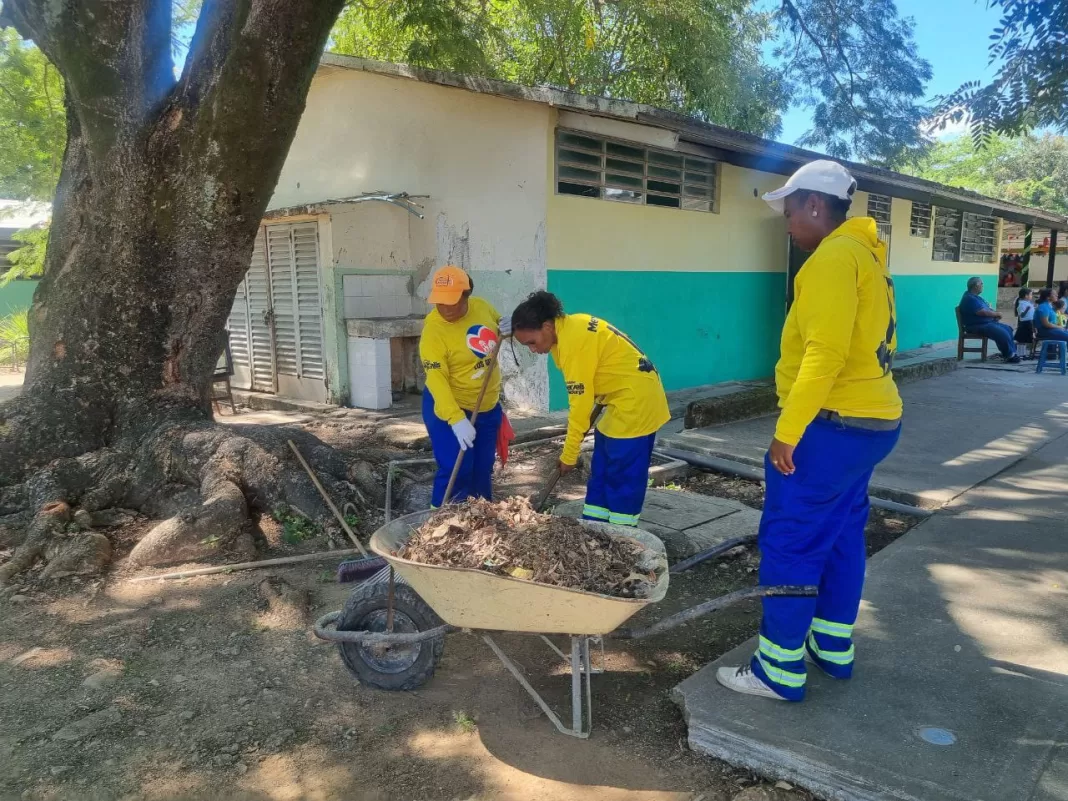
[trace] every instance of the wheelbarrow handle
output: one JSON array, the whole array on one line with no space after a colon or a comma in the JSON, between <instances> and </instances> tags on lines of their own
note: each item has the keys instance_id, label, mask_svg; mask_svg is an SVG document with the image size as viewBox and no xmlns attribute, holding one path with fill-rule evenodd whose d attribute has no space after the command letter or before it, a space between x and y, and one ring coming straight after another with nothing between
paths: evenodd
<instances>
[{"instance_id":1,"label":"wheelbarrow handle","mask_svg":"<svg viewBox=\"0 0 1068 801\"><path fill-rule=\"evenodd\" d=\"M807 586L781 585L783 586L760 586L747 588L710 600L667 617L646 628L640 629L621 628L605 636L614 639L641 639L667 631L704 616L740 602L757 598L772 597L814 597L818 595L818 586Z\"/></svg>"},{"instance_id":2,"label":"wheelbarrow handle","mask_svg":"<svg viewBox=\"0 0 1068 801\"><path fill-rule=\"evenodd\" d=\"M334 627L341 616L341 611L334 611L322 616L315 622L314 633L317 638L334 643L354 643L367 646L374 645L391 645L395 646L412 645L439 638L445 635L460 630L452 625L444 625L423 631L411 633L392 633L361 631L339 631Z\"/></svg>"}]
</instances>

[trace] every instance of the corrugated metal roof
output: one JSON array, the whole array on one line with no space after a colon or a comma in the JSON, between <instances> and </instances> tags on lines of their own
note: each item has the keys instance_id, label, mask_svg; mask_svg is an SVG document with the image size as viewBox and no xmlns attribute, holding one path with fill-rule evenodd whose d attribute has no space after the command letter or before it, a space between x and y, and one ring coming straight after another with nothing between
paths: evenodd
<instances>
[{"instance_id":1,"label":"corrugated metal roof","mask_svg":"<svg viewBox=\"0 0 1068 801\"><path fill-rule=\"evenodd\" d=\"M674 131L680 139L715 149L719 157L728 163L772 173L789 175L802 164L828 156L816 152L780 143L648 105L615 99L589 96L546 86L530 87L489 79L455 74L328 53L322 57L320 70L339 69L354 70L452 87L514 100L544 104L565 110L632 122ZM1062 230L1068 229L1068 218L1042 209L1027 207L988 197L966 189L952 187L872 166L838 159L857 177L859 189L981 214L996 216L1019 223L1037 224Z\"/></svg>"}]
</instances>

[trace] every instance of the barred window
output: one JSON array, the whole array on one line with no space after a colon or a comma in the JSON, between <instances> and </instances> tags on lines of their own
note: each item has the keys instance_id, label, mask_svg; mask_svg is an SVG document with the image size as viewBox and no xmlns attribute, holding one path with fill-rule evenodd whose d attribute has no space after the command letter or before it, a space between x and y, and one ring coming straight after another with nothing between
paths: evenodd
<instances>
[{"instance_id":1,"label":"barred window","mask_svg":"<svg viewBox=\"0 0 1068 801\"><path fill-rule=\"evenodd\" d=\"M892 198L887 195L869 193L867 207L868 216L872 217L876 222L880 239L885 242L889 242L891 231L891 210Z\"/></svg>"},{"instance_id":2,"label":"barred window","mask_svg":"<svg viewBox=\"0 0 1068 801\"><path fill-rule=\"evenodd\" d=\"M963 213L961 244L961 262L991 263L997 260L997 249L998 227L997 218L993 217L968 213Z\"/></svg>"},{"instance_id":3,"label":"barred window","mask_svg":"<svg viewBox=\"0 0 1068 801\"><path fill-rule=\"evenodd\" d=\"M910 221L910 236L925 238L929 238L931 233L932 211L931 204L913 201L912 205Z\"/></svg>"},{"instance_id":4,"label":"barred window","mask_svg":"<svg viewBox=\"0 0 1068 801\"><path fill-rule=\"evenodd\" d=\"M556 177L557 193L590 197L622 202L709 212L716 212L717 162L680 153L643 147L585 134L558 130L556 142Z\"/></svg>"},{"instance_id":5,"label":"barred window","mask_svg":"<svg viewBox=\"0 0 1068 801\"><path fill-rule=\"evenodd\" d=\"M942 207L934 207L932 259L936 261L945 261L956 262L960 261L960 241L961 227L963 214L959 211Z\"/></svg>"}]
</instances>

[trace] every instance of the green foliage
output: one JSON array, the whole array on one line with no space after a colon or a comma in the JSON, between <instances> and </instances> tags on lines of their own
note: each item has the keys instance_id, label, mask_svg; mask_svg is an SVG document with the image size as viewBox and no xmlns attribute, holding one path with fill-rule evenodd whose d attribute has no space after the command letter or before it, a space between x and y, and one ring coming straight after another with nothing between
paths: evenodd
<instances>
[{"instance_id":1,"label":"green foliage","mask_svg":"<svg viewBox=\"0 0 1068 801\"><path fill-rule=\"evenodd\" d=\"M910 170L914 175L945 184L969 189L993 197L1028 206L1041 208L1068 216L1068 137L1048 134L1038 137L1029 135L1015 138L999 135L990 136L980 148L971 137L963 136L937 143L919 164Z\"/></svg>"},{"instance_id":2,"label":"green foliage","mask_svg":"<svg viewBox=\"0 0 1068 801\"><path fill-rule=\"evenodd\" d=\"M989 48L990 62L998 65L998 72L989 83L974 81L965 84L949 95L940 98L935 120L942 127L951 122L968 121L975 144L983 146L997 133L1016 135L1039 128L1048 127L1061 132L1068 131L1068 4L1062 0L988 0L989 5L1001 8L1004 14L991 36Z\"/></svg>"},{"instance_id":3,"label":"green foliage","mask_svg":"<svg viewBox=\"0 0 1068 801\"><path fill-rule=\"evenodd\" d=\"M4 286L13 280L23 278L36 278L43 274L46 251L49 233L49 228L47 227L26 229L12 234L12 240L21 244L22 246L8 254L7 258L11 265L4 273L0 274L0 287Z\"/></svg>"},{"instance_id":4,"label":"green foliage","mask_svg":"<svg viewBox=\"0 0 1068 801\"><path fill-rule=\"evenodd\" d=\"M453 718L457 727L462 733L469 734L474 733L477 729L477 723L469 714L462 710L453 712Z\"/></svg>"},{"instance_id":5,"label":"green foliage","mask_svg":"<svg viewBox=\"0 0 1068 801\"><path fill-rule=\"evenodd\" d=\"M0 198L51 200L58 179L66 136L63 83L58 72L34 45L22 41L14 29L1 29L0 34Z\"/></svg>"},{"instance_id":6,"label":"green foliage","mask_svg":"<svg viewBox=\"0 0 1068 801\"><path fill-rule=\"evenodd\" d=\"M280 508L273 511L273 517L283 527L282 540L288 544L295 545L318 536L320 532L319 527L312 521L305 517L290 510Z\"/></svg>"},{"instance_id":7,"label":"green foliage","mask_svg":"<svg viewBox=\"0 0 1068 801\"><path fill-rule=\"evenodd\" d=\"M813 126L799 142L803 145L818 148L835 158L853 158L884 166L897 166L916 156L926 144L920 129L927 112L921 101L932 74L929 63L918 55L913 36L914 20L899 17L893 0L783 0L779 18L783 33L774 54L781 60L795 102L813 108Z\"/></svg>"},{"instance_id":8,"label":"green foliage","mask_svg":"<svg viewBox=\"0 0 1068 801\"><path fill-rule=\"evenodd\" d=\"M331 46L336 52L506 80L526 85L548 84L586 94L622 98L674 109L742 130L774 135L787 99L778 73L761 61L761 45L771 34L771 16L754 11L750 0L420 0L367 0L347 7L335 27Z\"/></svg>"},{"instance_id":9,"label":"green foliage","mask_svg":"<svg viewBox=\"0 0 1068 801\"><path fill-rule=\"evenodd\" d=\"M26 362L29 346L29 335L28 312L24 310L0 319L0 364L13 367Z\"/></svg>"}]
</instances>

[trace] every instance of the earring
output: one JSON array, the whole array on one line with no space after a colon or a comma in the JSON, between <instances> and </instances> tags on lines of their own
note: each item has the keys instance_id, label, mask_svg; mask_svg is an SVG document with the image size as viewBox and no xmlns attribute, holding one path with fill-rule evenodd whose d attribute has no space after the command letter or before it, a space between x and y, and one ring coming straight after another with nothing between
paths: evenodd
<instances>
[{"instance_id":1,"label":"earring","mask_svg":"<svg viewBox=\"0 0 1068 801\"><path fill-rule=\"evenodd\" d=\"M816 218L817 216L818 218L818 212L817 210L813 210L812 213L812 217Z\"/></svg>"}]
</instances>

